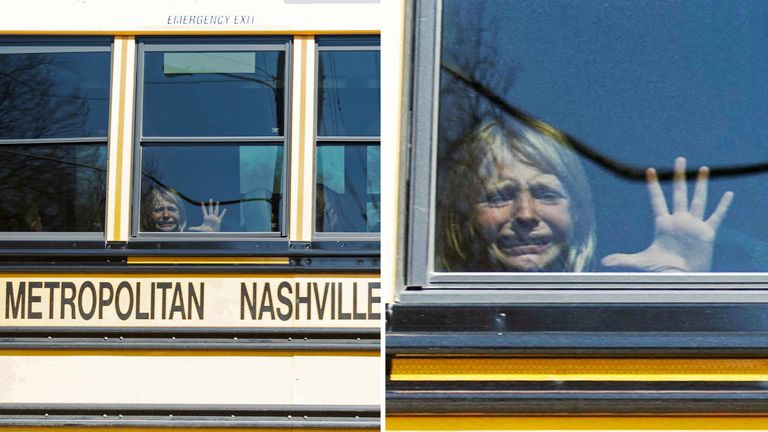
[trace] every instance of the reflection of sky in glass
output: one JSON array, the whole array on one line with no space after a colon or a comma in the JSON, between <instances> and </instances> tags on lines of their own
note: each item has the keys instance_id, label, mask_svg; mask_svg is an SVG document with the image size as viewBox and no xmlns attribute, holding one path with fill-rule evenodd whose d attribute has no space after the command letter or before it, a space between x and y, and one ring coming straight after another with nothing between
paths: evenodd
<instances>
[{"instance_id":1,"label":"reflection of sky in glass","mask_svg":"<svg viewBox=\"0 0 768 432\"><path fill-rule=\"evenodd\" d=\"M566 132L616 160L634 165L670 169L676 155L688 158L689 166L743 164L768 161L768 143L762 131L764 119L768 117L768 51L764 42L768 39L768 1L675 1L533 0L468 2L456 0L444 0L443 59L456 64L473 49L466 40L482 40L474 52L491 52L490 67L514 81L509 89L496 89L513 105ZM710 184L709 214L724 190L733 190L736 197L720 233L715 253L714 271L761 271L768 268L768 238L761 215L768 214L768 204L764 198L768 174L713 180ZM593 188L598 228L598 258L614 252L635 252L646 248L653 234L652 218L644 183L624 181L594 165L584 163Z\"/></svg>"},{"instance_id":2,"label":"reflection of sky in glass","mask_svg":"<svg viewBox=\"0 0 768 432\"><path fill-rule=\"evenodd\" d=\"M200 57L208 57L207 61L186 57L190 64L180 64L184 57L170 56L162 52L148 52L145 56L143 123L143 136L283 136L284 96L284 52L249 52L237 53L250 59L238 68L232 65L235 53L197 52ZM193 72L180 73L185 68Z\"/></svg>"},{"instance_id":3,"label":"reflection of sky in glass","mask_svg":"<svg viewBox=\"0 0 768 432\"><path fill-rule=\"evenodd\" d=\"M321 51L319 55L319 69L318 134L322 136L376 136L380 134L380 126L378 121L371 121L380 119L380 51Z\"/></svg>"}]
</instances>

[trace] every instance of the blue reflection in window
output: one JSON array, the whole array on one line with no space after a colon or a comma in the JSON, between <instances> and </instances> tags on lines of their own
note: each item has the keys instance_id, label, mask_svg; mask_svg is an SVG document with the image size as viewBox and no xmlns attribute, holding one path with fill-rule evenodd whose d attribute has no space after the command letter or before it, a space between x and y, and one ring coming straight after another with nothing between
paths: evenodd
<instances>
[{"instance_id":1,"label":"blue reflection in window","mask_svg":"<svg viewBox=\"0 0 768 432\"><path fill-rule=\"evenodd\" d=\"M142 147L142 214L139 219L147 219L146 202L153 188L172 192L185 218L186 227L197 227L204 223L202 203L208 204L209 200L220 203L219 212L226 211L218 230L222 232L280 232L283 150L282 145L274 144L252 145L197 145L146 145ZM145 232L156 231L149 224L142 222L140 229Z\"/></svg>"},{"instance_id":2,"label":"blue reflection in window","mask_svg":"<svg viewBox=\"0 0 768 432\"><path fill-rule=\"evenodd\" d=\"M202 51L198 52L145 52L143 111L143 137L235 136L283 136L285 103L284 86L285 52L211 52Z\"/></svg>"},{"instance_id":3,"label":"blue reflection in window","mask_svg":"<svg viewBox=\"0 0 768 432\"><path fill-rule=\"evenodd\" d=\"M322 136L380 136L380 51L320 51L319 59L318 134Z\"/></svg>"},{"instance_id":4,"label":"blue reflection in window","mask_svg":"<svg viewBox=\"0 0 768 432\"><path fill-rule=\"evenodd\" d=\"M342 145L325 144L318 146L317 165L316 218L316 232L380 232L380 148L379 144L365 145Z\"/></svg>"},{"instance_id":5,"label":"blue reflection in window","mask_svg":"<svg viewBox=\"0 0 768 432\"><path fill-rule=\"evenodd\" d=\"M104 232L106 192L106 166L107 150L106 145L85 145L71 144L49 145L28 144L24 145L0 145L0 231L13 232Z\"/></svg>"},{"instance_id":6,"label":"blue reflection in window","mask_svg":"<svg viewBox=\"0 0 768 432\"><path fill-rule=\"evenodd\" d=\"M0 54L0 139L72 138L79 137L106 137L108 128L108 108L110 68L110 52L83 52L79 53L50 53Z\"/></svg>"},{"instance_id":7,"label":"blue reflection in window","mask_svg":"<svg viewBox=\"0 0 768 432\"><path fill-rule=\"evenodd\" d=\"M768 160L763 123L768 114L768 50L764 49L768 34L768 2L754 0L727 2L710 0L678 1L527 0L470 2L447 0L443 2L442 62L461 68L511 104L586 143L613 160L636 166L670 170L674 157L686 156L690 170L702 165L735 166ZM768 173L739 177L721 177L710 180L707 215L711 214L720 196L727 190L735 191L735 199L717 236L713 271L765 271L768 267L768 238L764 225L753 216L768 213L768 203L763 199ZM637 252L646 248L655 231L645 182L629 180L583 160L594 200L597 234L596 259L617 252ZM494 107L443 72L441 79L440 157L449 157L454 147ZM668 202L671 195L669 182L663 185Z\"/></svg>"}]
</instances>

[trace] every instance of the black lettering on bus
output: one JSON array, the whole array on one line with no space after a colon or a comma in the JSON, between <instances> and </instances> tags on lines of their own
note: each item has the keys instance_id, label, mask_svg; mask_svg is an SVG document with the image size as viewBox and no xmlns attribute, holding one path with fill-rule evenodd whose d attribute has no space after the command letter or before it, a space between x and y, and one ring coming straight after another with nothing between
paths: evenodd
<instances>
[{"instance_id":1,"label":"black lettering on bus","mask_svg":"<svg viewBox=\"0 0 768 432\"><path fill-rule=\"evenodd\" d=\"M264 285L264 289L262 295L260 306L259 310L258 319L261 320L265 311L269 312L273 321L275 319L275 315L270 286L267 281Z\"/></svg>"},{"instance_id":2,"label":"black lettering on bus","mask_svg":"<svg viewBox=\"0 0 768 432\"><path fill-rule=\"evenodd\" d=\"M44 283L44 287L49 289L49 312L48 319L53 319L54 311L53 313L54 307L54 290L60 287L60 282L50 281Z\"/></svg>"},{"instance_id":3,"label":"black lettering on bus","mask_svg":"<svg viewBox=\"0 0 768 432\"><path fill-rule=\"evenodd\" d=\"M279 285L277 289L278 301L287 307L287 312L282 312L283 308L279 306L277 311L279 319L283 321L289 321L293 313L293 306L289 297L283 294L283 290L287 289L289 294L292 293L292 287L290 283L286 281L282 281Z\"/></svg>"},{"instance_id":4,"label":"black lettering on bus","mask_svg":"<svg viewBox=\"0 0 768 432\"><path fill-rule=\"evenodd\" d=\"M338 319L341 320L352 320L352 315L348 312L343 312L343 282L338 282Z\"/></svg>"},{"instance_id":5,"label":"black lettering on bus","mask_svg":"<svg viewBox=\"0 0 768 432\"><path fill-rule=\"evenodd\" d=\"M368 319L375 320L380 319L380 312L373 312L373 305L375 304L380 305L381 299L379 296L373 296L373 290L380 290L380 282L368 282Z\"/></svg>"},{"instance_id":6,"label":"black lettering on bus","mask_svg":"<svg viewBox=\"0 0 768 432\"><path fill-rule=\"evenodd\" d=\"M187 319L184 308L182 288L180 282L176 282L173 295L172 301L172 305L170 310L169 319L173 319L174 314L177 312L181 313L182 320Z\"/></svg>"},{"instance_id":7,"label":"black lettering on bus","mask_svg":"<svg viewBox=\"0 0 768 432\"><path fill-rule=\"evenodd\" d=\"M331 319L336 319L336 283L332 281L331 286Z\"/></svg>"},{"instance_id":8,"label":"black lettering on bus","mask_svg":"<svg viewBox=\"0 0 768 432\"><path fill-rule=\"evenodd\" d=\"M194 303L197 316L199 320L204 320L204 283L200 282L199 300L198 295L195 291L194 285L191 281L188 285L188 306L187 319L192 319L192 304Z\"/></svg>"},{"instance_id":9,"label":"black lettering on bus","mask_svg":"<svg viewBox=\"0 0 768 432\"><path fill-rule=\"evenodd\" d=\"M358 312L358 285L355 281L353 284L353 320L366 320L366 312Z\"/></svg>"},{"instance_id":10,"label":"black lettering on bus","mask_svg":"<svg viewBox=\"0 0 768 432\"><path fill-rule=\"evenodd\" d=\"M155 316L155 299L156 285L153 281L151 284L150 297L150 319L154 320Z\"/></svg>"},{"instance_id":11,"label":"black lettering on bus","mask_svg":"<svg viewBox=\"0 0 768 432\"><path fill-rule=\"evenodd\" d=\"M14 302L14 289L12 281L6 281L6 303L5 318L7 319L11 318L10 314L12 311L14 319L20 318L25 319L25 310L24 305L26 298L26 282L20 282L16 295L16 299Z\"/></svg>"},{"instance_id":12,"label":"black lettering on bus","mask_svg":"<svg viewBox=\"0 0 768 432\"><path fill-rule=\"evenodd\" d=\"M245 319L245 307L247 303L250 314L252 320L256 320L256 306L257 306L255 301L257 292L257 283L254 282L252 285L252 294L253 302L250 297L248 293L247 284L243 282L241 284L240 307L240 319L243 320Z\"/></svg>"},{"instance_id":13,"label":"black lettering on bus","mask_svg":"<svg viewBox=\"0 0 768 432\"><path fill-rule=\"evenodd\" d=\"M97 305L97 301L96 290L95 285L90 281L85 281L81 286L78 293L78 310L81 317L86 320L90 320L94 316L96 309ZM90 290L91 296L91 306L90 311L86 312L83 306L85 290Z\"/></svg>"},{"instance_id":14,"label":"black lettering on bus","mask_svg":"<svg viewBox=\"0 0 768 432\"><path fill-rule=\"evenodd\" d=\"M65 313L65 306L69 306L71 313L71 320L76 318L75 312L75 308L76 286L73 282L62 282L61 286L60 315L60 319L64 319ZM71 291L71 295L67 295L67 291Z\"/></svg>"},{"instance_id":15,"label":"black lettering on bus","mask_svg":"<svg viewBox=\"0 0 768 432\"><path fill-rule=\"evenodd\" d=\"M312 293L309 281L306 285L307 291L306 296L300 296L300 283L296 282L295 300L294 304L296 309L295 314L295 318L298 319L300 318L300 314L301 304L306 304L306 319L311 320L311 304L312 306L311 300L312 298L311 293Z\"/></svg>"},{"instance_id":16,"label":"black lettering on bus","mask_svg":"<svg viewBox=\"0 0 768 432\"><path fill-rule=\"evenodd\" d=\"M42 319L42 312L33 312L33 304L41 302L41 296L33 294L33 290L39 288L44 287L42 282L28 282L29 293L28 300L27 307L28 305L27 315L27 319Z\"/></svg>"},{"instance_id":17,"label":"black lettering on bus","mask_svg":"<svg viewBox=\"0 0 768 432\"><path fill-rule=\"evenodd\" d=\"M318 290L318 284L315 282L312 283L315 294L315 302L317 309L318 313L318 317L321 321L325 314L326 304L327 306L329 287L330 283L325 281L324 288L322 298L322 303L320 300L320 296Z\"/></svg>"},{"instance_id":18,"label":"black lettering on bus","mask_svg":"<svg viewBox=\"0 0 768 432\"><path fill-rule=\"evenodd\" d=\"M114 290L110 282L99 282L99 307L98 318L101 319L103 318L103 310L105 306L109 306L114 300ZM108 293L108 296L105 296L105 293Z\"/></svg>"},{"instance_id":19,"label":"black lettering on bus","mask_svg":"<svg viewBox=\"0 0 768 432\"><path fill-rule=\"evenodd\" d=\"M135 301L136 309L135 319L139 320L145 320L149 318L149 312L141 312L141 282L136 282L136 303Z\"/></svg>"},{"instance_id":20,"label":"black lettering on bus","mask_svg":"<svg viewBox=\"0 0 768 432\"><path fill-rule=\"evenodd\" d=\"M119 282L119 284L115 293L115 309L119 319L124 321L129 319L131 315L133 309L134 303L134 296L132 288L130 284L126 281ZM127 291L129 302L128 306L127 311L123 311L121 307L121 294L123 291Z\"/></svg>"},{"instance_id":21,"label":"black lettering on bus","mask_svg":"<svg viewBox=\"0 0 768 432\"><path fill-rule=\"evenodd\" d=\"M166 306L167 290L173 287L172 283L168 282L160 282L156 284L156 288L162 290L162 297L161 310L162 314L161 316L163 320L166 319ZM154 311L154 306L153 309Z\"/></svg>"}]
</instances>

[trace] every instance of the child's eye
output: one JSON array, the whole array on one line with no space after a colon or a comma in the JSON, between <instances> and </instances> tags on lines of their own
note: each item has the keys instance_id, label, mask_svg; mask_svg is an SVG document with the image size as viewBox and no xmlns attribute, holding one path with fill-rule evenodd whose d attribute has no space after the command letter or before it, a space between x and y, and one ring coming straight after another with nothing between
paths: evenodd
<instances>
[{"instance_id":1,"label":"child's eye","mask_svg":"<svg viewBox=\"0 0 768 432\"><path fill-rule=\"evenodd\" d=\"M500 206L504 205L510 201L514 200L515 194L515 190L512 188L505 188L503 189L489 191L485 196L482 202L488 205L493 206Z\"/></svg>"},{"instance_id":2,"label":"child's eye","mask_svg":"<svg viewBox=\"0 0 768 432\"><path fill-rule=\"evenodd\" d=\"M487 194L485 202L492 205L497 205L502 203L506 201L503 195L499 193L493 193L488 195Z\"/></svg>"},{"instance_id":3,"label":"child's eye","mask_svg":"<svg viewBox=\"0 0 768 432\"><path fill-rule=\"evenodd\" d=\"M566 198L565 194L560 191L552 189L543 189L535 191L534 196L537 199L547 202L553 202L561 200Z\"/></svg>"}]
</instances>

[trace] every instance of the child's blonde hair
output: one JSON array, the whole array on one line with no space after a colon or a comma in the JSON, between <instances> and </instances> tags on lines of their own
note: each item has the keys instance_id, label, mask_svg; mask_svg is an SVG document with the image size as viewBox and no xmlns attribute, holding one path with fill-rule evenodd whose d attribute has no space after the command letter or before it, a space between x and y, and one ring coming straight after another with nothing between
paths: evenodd
<instances>
[{"instance_id":1,"label":"child's blonde hair","mask_svg":"<svg viewBox=\"0 0 768 432\"><path fill-rule=\"evenodd\" d=\"M573 223L573 232L570 246L560 268L554 271L577 272L588 271L591 266L596 241L594 215L590 187L580 162L570 146L521 124L513 124L494 118L484 122L462 141L438 166L436 212L438 216L435 237L436 256L435 271L504 271L500 264L493 261L487 252L487 246L479 233L473 216L479 197L485 196L485 180L482 167L489 160L499 163L507 151L521 162L534 167L543 172L556 176L564 186L570 198L570 210Z\"/></svg>"}]
</instances>

